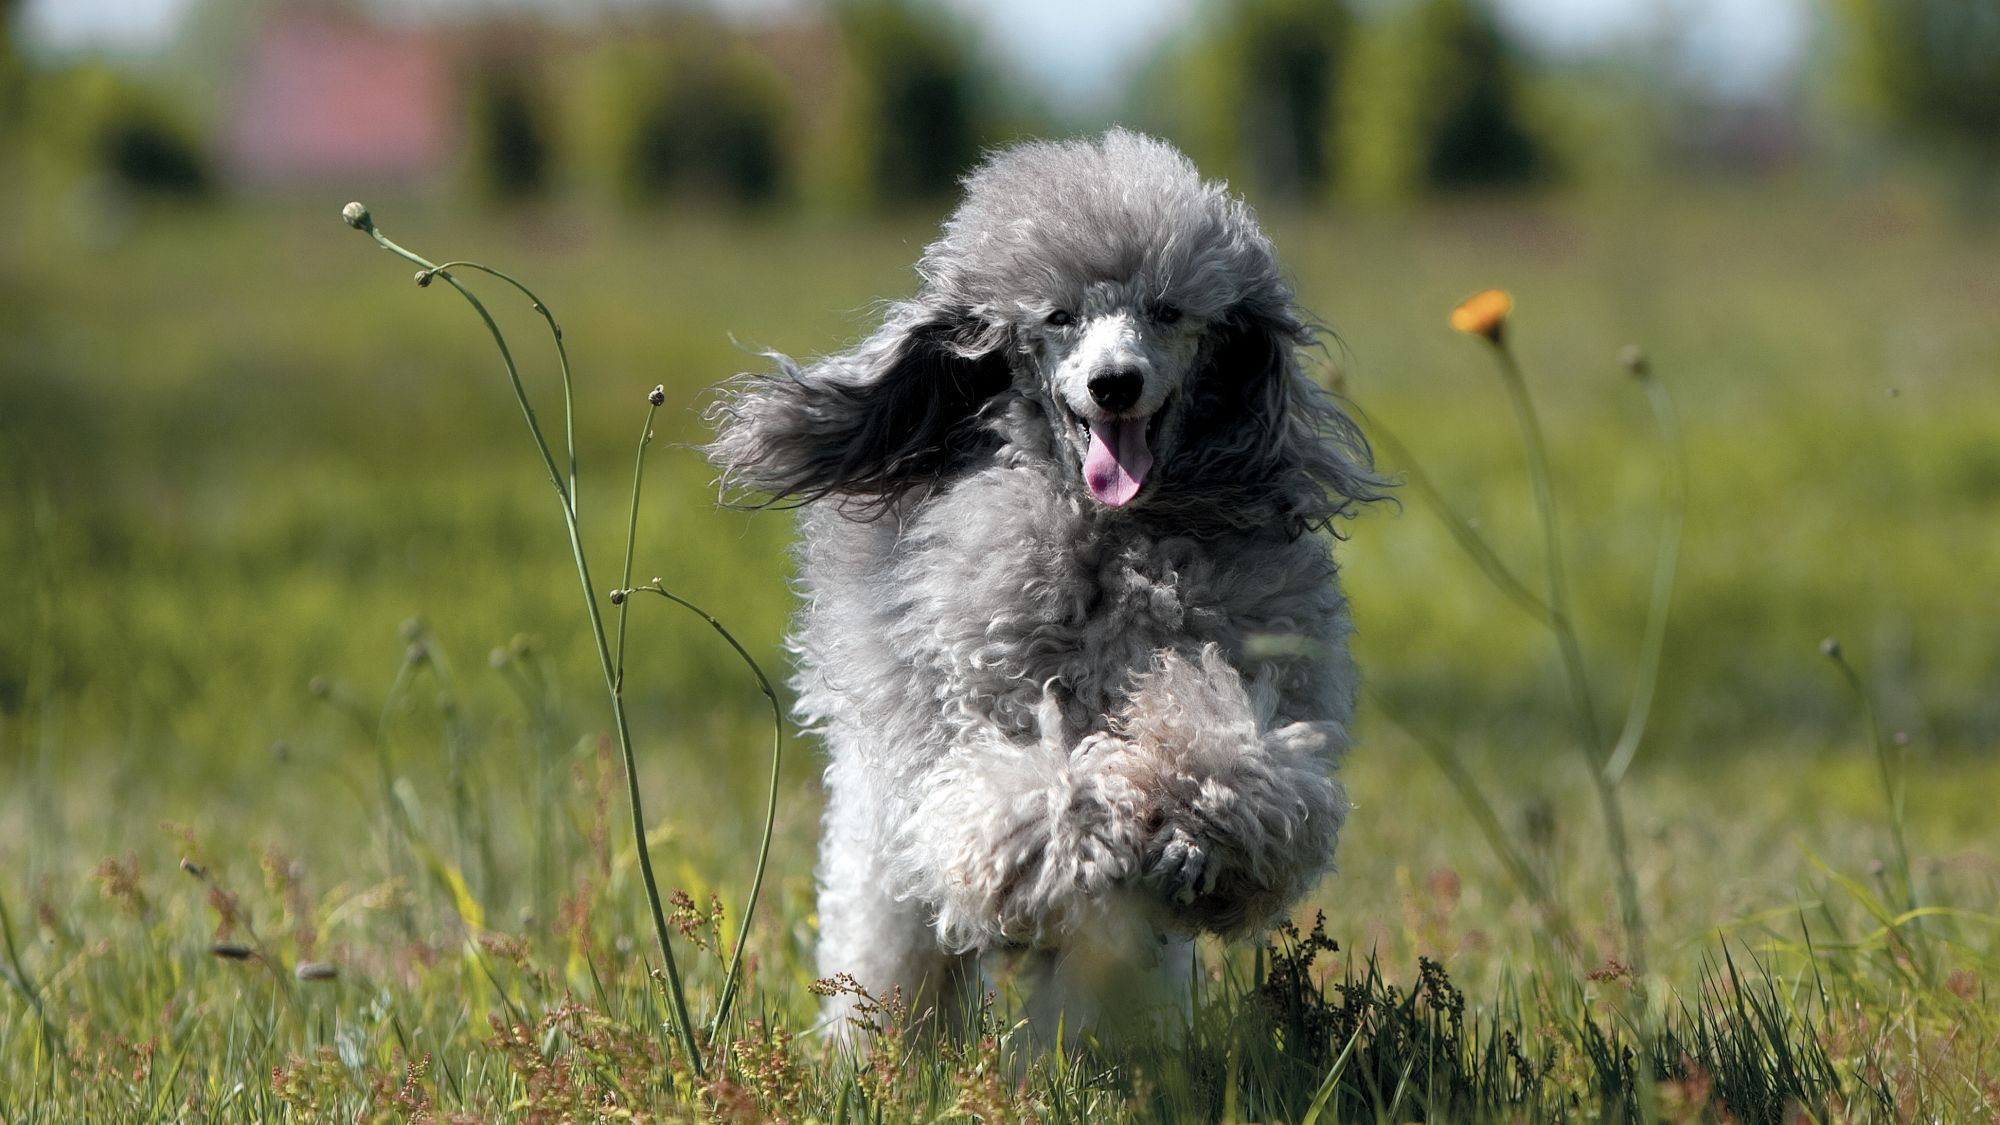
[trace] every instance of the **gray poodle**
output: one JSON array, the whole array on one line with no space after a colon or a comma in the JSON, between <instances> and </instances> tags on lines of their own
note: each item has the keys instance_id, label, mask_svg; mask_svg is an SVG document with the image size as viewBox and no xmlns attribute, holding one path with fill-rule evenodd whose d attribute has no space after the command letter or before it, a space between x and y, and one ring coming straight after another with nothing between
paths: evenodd
<instances>
[{"instance_id":1,"label":"gray poodle","mask_svg":"<svg viewBox=\"0 0 2000 1125\"><path fill-rule=\"evenodd\" d=\"M922 1012L972 1002L988 972L1011 964L1039 1031L1126 1016L1182 994L1195 934L1253 935L1306 893L1331 865L1347 802L1331 771L1347 745L1356 682L1328 524L1379 494L1365 441L1295 359L1314 339L1249 208L1166 143L1118 129L1092 139L1020 145L994 155L967 178L965 199L919 262L919 293L888 305L881 327L849 352L732 381L710 414L719 431L708 451L728 493L803 506L796 709L830 752L819 880L820 971L849 974L878 998L898 990Z\"/></svg>"}]
</instances>

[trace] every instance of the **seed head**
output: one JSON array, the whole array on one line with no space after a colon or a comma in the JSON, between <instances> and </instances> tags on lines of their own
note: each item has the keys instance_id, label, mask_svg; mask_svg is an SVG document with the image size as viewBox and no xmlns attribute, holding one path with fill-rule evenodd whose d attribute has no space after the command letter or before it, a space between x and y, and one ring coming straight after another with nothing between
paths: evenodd
<instances>
[{"instance_id":1,"label":"seed head","mask_svg":"<svg viewBox=\"0 0 2000 1125\"><path fill-rule=\"evenodd\" d=\"M656 385L648 394L647 398L649 403L653 406L657 407L663 404L666 396L663 385Z\"/></svg>"},{"instance_id":2,"label":"seed head","mask_svg":"<svg viewBox=\"0 0 2000 1125\"><path fill-rule=\"evenodd\" d=\"M1828 637L1822 641L1819 647L1822 654L1830 659L1840 659L1842 652L1841 644L1835 637Z\"/></svg>"},{"instance_id":3,"label":"seed head","mask_svg":"<svg viewBox=\"0 0 2000 1125\"><path fill-rule=\"evenodd\" d=\"M368 207L357 201L344 205L341 214L343 219L350 227L369 233L373 233L374 227Z\"/></svg>"},{"instance_id":4,"label":"seed head","mask_svg":"<svg viewBox=\"0 0 2000 1125\"><path fill-rule=\"evenodd\" d=\"M609 592L608 598L611 604L615 606L622 605L627 597L627 591L620 589L615 589Z\"/></svg>"},{"instance_id":5,"label":"seed head","mask_svg":"<svg viewBox=\"0 0 2000 1125\"><path fill-rule=\"evenodd\" d=\"M434 271L429 269L424 269L417 272L414 277L415 284L421 288L428 287L431 283L434 276Z\"/></svg>"},{"instance_id":6,"label":"seed head","mask_svg":"<svg viewBox=\"0 0 2000 1125\"><path fill-rule=\"evenodd\" d=\"M407 642L414 642L421 637L425 629L424 622L420 616L412 616L405 619L399 626L399 635Z\"/></svg>"},{"instance_id":7,"label":"seed head","mask_svg":"<svg viewBox=\"0 0 2000 1125\"><path fill-rule=\"evenodd\" d=\"M1471 296L1455 307L1450 316L1451 327L1458 331L1483 337L1496 344L1502 340L1506 319L1513 309L1512 297L1504 290L1490 289Z\"/></svg>"},{"instance_id":8,"label":"seed head","mask_svg":"<svg viewBox=\"0 0 2000 1125\"><path fill-rule=\"evenodd\" d=\"M1636 345L1627 345L1618 352L1617 359L1618 364L1635 378L1643 380L1650 377L1651 371L1649 362L1643 350Z\"/></svg>"},{"instance_id":9,"label":"seed head","mask_svg":"<svg viewBox=\"0 0 2000 1125\"><path fill-rule=\"evenodd\" d=\"M494 647L489 654L489 665L496 670L504 668L510 660L510 655L506 647Z\"/></svg>"},{"instance_id":10,"label":"seed head","mask_svg":"<svg viewBox=\"0 0 2000 1125\"><path fill-rule=\"evenodd\" d=\"M307 686L309 694L316 698L325 698L331 694L332 686L329 680L323 676L313 676Z\"/></svg>"},{"instance_id":11,"label":"seed head","mask_svg":"<svg viewBox=\"0 0 2000 1125\"><path fill-rule=\"evenodd\" d=\"M419 665L428 661L429 655L427 647L421 642L414 642L409 645L406 651L406 663L413 665Z\"/></svg>"}]
</instances>

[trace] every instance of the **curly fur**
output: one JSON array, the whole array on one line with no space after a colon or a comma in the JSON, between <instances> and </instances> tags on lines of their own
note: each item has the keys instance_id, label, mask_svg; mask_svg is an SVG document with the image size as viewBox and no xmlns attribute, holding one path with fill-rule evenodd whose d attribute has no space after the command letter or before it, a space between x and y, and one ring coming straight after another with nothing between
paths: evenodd
<instances>
[{"instance_id":1,"label":"curly fur","mask_svg":"<svg viewBox=\"0 0 2000 1125\"><path fill-rule=\"evenodd\" d=\"M851 974L878 995L899 987L921 1004L955 1004L977 979L980 955L1009 953L1041 984L1040 1013L1086 1002L1089 984L1072 979L1086 949L1122 945L1121 959L1165 980L1195 933L1252 934L1298 900L1331 865L1347 802L1330 772L1345 749L1356 681L1330 536L1310 534L1380 495L1366 446L1345 413L1300 369L1297 352L1315 341L1249 208L1166 144L1118 129L1093 139L1024 145L996 154L967 179L965 199L918 264L918 294L890 305L880 327L849 352L731 381L710 414L719 431L708 449L728 496L803 506L796 711L827 745L829 798L820 866L821 969ZM1153 457L1135 499L1085 484L1105 433L1122 424ZM1094 380L1121 370L1138 382L1134 403L1106 406ZM1304 643L1257 645L1272 634Z\"/></svg>"}]
</instances>

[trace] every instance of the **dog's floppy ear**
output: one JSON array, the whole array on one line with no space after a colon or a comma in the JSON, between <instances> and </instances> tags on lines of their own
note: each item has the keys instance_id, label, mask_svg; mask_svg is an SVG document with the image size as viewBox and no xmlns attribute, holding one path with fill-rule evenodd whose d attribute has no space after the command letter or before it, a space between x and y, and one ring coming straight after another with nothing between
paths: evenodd
<instances>
[{"instance_id":1,"label":"dog's floppy ear","mask_svg":"<svg viewBox=\"0 0 2000 1125\"><path fill-rule=\"evenodd\" d=\"M1331 395L1306 374L1298 360L1299 349L1316 345L1317 335L1285 306L1267 307L1245 303L1216 321L1204 346L1204 359L1191 385L1193 397L1181 446L1180 487L1213 496L1260 521L1276 516L1296 535L1353 513L1356 505L1384 498L1384 481L1374 473L1371 449L1359 429Z\"/></svg>"},{"instance_id":2,"label":"dog's floppy ear","mask_svg":"<svg viewBox=\"0 0 2000 1125\"><path fill-rule=\"evenodd\" d=\"M973 423L983 403L1010 385L1011 375L1002 334L965 309L941 308L910 300L893 306L882 327L856 348L802 367L785 356L774 356L781 370L775 375L745 374L729 382L707 415L719 432L705 452L721 472L724 495L763 494L761 505L810 502L826 496L863 498L864 506L884 507L911 486L942 478L975 455L982 439Z\"/></svg>"}]
</instances>

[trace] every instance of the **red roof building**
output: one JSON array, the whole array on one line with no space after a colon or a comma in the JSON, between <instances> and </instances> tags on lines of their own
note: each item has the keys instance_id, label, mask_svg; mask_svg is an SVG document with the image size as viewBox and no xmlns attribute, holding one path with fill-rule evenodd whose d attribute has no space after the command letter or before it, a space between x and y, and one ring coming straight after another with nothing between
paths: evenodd
<instances>
[{"instance_id":1,"label":"red roof building","mask_svg":"<svg viewBox=\"0 0 2000 1125\"><path fill-rule=\"evenodd\" d=\"M458 91L450 54L435 33L382 27L349 12L321 7L281 7L271 13L253 38L222 125L222 157L234 181L267 186L319 183L411 185L440 176L452 165L460 138Z\"/></svg>"}]
</instances>

